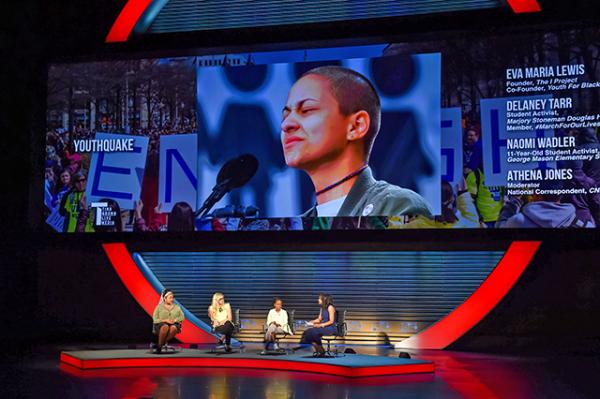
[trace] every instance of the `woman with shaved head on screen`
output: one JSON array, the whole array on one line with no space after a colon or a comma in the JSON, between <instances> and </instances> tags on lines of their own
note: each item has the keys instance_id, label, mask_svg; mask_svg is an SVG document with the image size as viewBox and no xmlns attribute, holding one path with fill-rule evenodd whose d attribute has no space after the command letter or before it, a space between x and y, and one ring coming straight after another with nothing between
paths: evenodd
<instances>
[{"instance_id":1,"label":"woman with shaved head on screen","mask_svg":"<svg viewBox=\"0 0 600 399\"><path fill-rule=\"evenodd\" d=\"M370 153L380 127L381 109L379 97L370 81L358 72L339 66L325 66L313 69L302 75L290 89L282 117L281 136L286 165L305 171L311 179L315 188L317 204L301 216L431 216L431 211L425 200L413 191L384 182L375 180L368 163Z\"/></svg>"}]
</instances>

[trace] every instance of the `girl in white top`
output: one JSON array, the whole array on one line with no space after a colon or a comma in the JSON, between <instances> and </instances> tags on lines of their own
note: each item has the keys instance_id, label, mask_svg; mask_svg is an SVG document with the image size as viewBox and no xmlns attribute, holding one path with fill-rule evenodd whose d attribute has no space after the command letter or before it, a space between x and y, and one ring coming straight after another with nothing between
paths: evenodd
<instances>
[{"instance_id":1,"label":"girl in white top","mask_svg":"<svg viewBox=\"0 0 600 399\"><path fill-rule=\"evenodd\" d=\"M232 321L232 313L230 303L225 303L224 294L217 292L213 294L211 305L208 308L208 314L211 320L213 329L216 333L220 334L219 343L221 344L225 343L225 350L230 353L231 349L231 337L235 328Z\"/></svg>"},{"instance_id":2,"label":"girl in white top","mask_svg":"<svg viewBox=\"0 0 600 399\"><path fill-rule=\"evenodd\" d=\"M288 323L288 314L282 307L282 300L279 298L275 298L273 304L274 308L269 311L267 319L267 330L265 336L265 350L268 350L268 348L271 343L275 343L275 350L277 350L276 335L279 334L285 334L292 335L291 329Z\"/></svg>"}]
</instances>

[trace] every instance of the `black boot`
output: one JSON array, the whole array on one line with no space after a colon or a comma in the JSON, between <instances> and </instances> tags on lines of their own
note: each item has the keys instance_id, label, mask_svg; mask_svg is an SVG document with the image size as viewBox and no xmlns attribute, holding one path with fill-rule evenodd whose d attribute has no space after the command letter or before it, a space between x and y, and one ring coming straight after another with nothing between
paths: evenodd
<instances>
[{"instance_id":1,"label":"black boot","mask_svg":"<svg viewBox=\"0 0 600 399\"><path fill-rule=\"evenodd\" d=\"M325 357L325 350L322 345L318 344L315 344L315 357Z\"/></svg>"}]
</instances>

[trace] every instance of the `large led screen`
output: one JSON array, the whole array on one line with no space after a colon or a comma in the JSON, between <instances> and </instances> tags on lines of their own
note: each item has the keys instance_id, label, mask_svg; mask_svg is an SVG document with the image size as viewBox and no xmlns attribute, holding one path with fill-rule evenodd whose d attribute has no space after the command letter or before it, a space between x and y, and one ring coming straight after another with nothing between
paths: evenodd
<instances>
[{"instance_id":1,"label":"large led screen","mask_svg":"<svg viewBox=\"0 0 600 399\"><path fill-rule=\"evenodd\" d=\"M302 230L445 228L559 228L596 227L600 222L600 155L597 128L600 124L600 94L597 29L579 29L480 37L458 37L438 42L377 44L362 46L169 58L50 64L48 78L45 193L46 226L57 232Z\"/></svg>"}]
</instances>

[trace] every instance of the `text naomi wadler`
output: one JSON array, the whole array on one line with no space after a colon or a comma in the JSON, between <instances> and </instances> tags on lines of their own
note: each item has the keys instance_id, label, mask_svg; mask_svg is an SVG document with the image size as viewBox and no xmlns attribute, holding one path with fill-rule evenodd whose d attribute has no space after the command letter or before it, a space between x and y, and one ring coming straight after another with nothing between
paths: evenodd
<instances>
[{"instance_id":1,"label":"text naomi wadler","mask_svg":"<svg viewBox=\"0 0 600 399\"><path fill-rule=\"evenodd\" d=\"M538 169L526 170L509 170L507 174L507 181L531 181L554 180L568 180L572 179L573 175L572 169L568 168L564 169L548 169L542 170Z\"/></svg>"},{"instance_id":2,"label":"text naomi wadler","mask_svg":"<svg viewBox=\"0 0 600 399\"><path fill-rule=\"evenodd\" d=\"M529 149L560 148L572 148L576 147L576 139L572 136L565 136L561 137L535 137L507 138L507 150L520 149Z\"/></svg>"},{"instance_id":3,"label":"text naomi wadler","mask_svg":"<svg viewBox=\"0 0 600 399\"><path fill-rule=\"evenodd\" d=\"M75 152L134 152L134 141L133 137L128 139L102 139L80 140L75 140L73 141Z\"/></svg>"},{"instance_id":4,"label":"text naomi wadler","mask_svg":"<svg viewBox=\"0 0 600 399\"><path fill-rule=\"evenodd\" d=\"M585 68L584 64L570 64L566 65L542 66L519 68L506 68L506 80L521 79L542 78L566 76L576 76L585 74Z\"/></svg>"}]
</instances>

